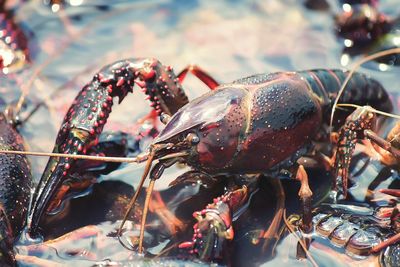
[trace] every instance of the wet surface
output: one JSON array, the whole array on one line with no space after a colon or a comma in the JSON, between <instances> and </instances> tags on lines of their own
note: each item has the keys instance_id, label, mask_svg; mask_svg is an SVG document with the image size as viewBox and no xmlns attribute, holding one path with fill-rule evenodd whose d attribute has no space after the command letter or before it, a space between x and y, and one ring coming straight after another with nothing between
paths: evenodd
<instances>
[{"instance_id":1,"label":"wet surface","mask_svg":"<svg viewBox=\"0 0 400 267\"><path fill-rule=\"evenodd\" d=\"M77 93L102 66L123 58L134 57L154 57L171 66L178 72L191 62L199 65L220 82L229 82L252 74L320 68L348 68L355 59L341 56L345 41L335 35L333 14L341 9L333 0L329 11L313 11L302 6L301 1L166 1L114 1L111 6L108 1L72 1L59 13L37 0L15 6L15 20L33 34L29 41L32 51L32 63L20 71L0 77L0 93L7 103L16 103L23 90L29 90L22 119L39 103L45 102L20 129L30 150L51 152L58 129L66 111ZM115 261L144 263L145 259L121 245L114 235L125 206L138 182L143 170L143 164L122 164L117 170L99 177L99 182L86 195L65 204L64 212L51 219L43 229L44 237L49 240L88 225L96 225L96 230L83 233L74 239L38 247L34 241L22 237L17 248L21 262L27 262L26 255L35 256L41 260L83 266ZM286 239L278 245L276 252L262 250L262 244L256 241L260 231L270 224L276 204L269 181L265 179L260 182L260 189L253 197L246 212L235 221L235 239L230 246L225 264L237 265L290 266L309 263L295 260L295 240ZM225 180L209 186L198 184L177 185L169 189L168 184L187 170L179 166L167 171L156 187L169 209L182 223L176 232L168 228L159 213L151 210L145 242L149 255L156 255L165 248L191 238L193 222L192 212L200 210L215 197L223 193ZM369 189L399 188L398 171L382 167L377 161L359 153L352 164L353 186L349 189L351 201L379 205L387 204L387 198L373 204ZM132 132L131 126L139 118L147 114L150 109L139 89L114 108L105 129ZM396 106L400 104L399 68L370 61L361 71L378 80L391 92ZM309 169L315 203L326 197L332 178L323 169ZM311 249L320 266L349 266L348 258L339 256L326 249L316 246ZM298 183L283 181L287 197L286 204L288 214L299 212ZM191 100L209 90L195 78L188 76L183 85ZM393 17L400 16L400 6L397 0L379 2L379 10ZM174 249L164 255L175 265L195 265L199 262L181 262L185 252ZM47 158L30 157L34 178L38 180L47 162ZM123 243L129 247L129 233L136 237L139 227L136 220L130 232L125 234ZM141 144L143 150L148 145L148 140ZM157 264L156 260L145 264Z\"/></svg>"}]
</instances>

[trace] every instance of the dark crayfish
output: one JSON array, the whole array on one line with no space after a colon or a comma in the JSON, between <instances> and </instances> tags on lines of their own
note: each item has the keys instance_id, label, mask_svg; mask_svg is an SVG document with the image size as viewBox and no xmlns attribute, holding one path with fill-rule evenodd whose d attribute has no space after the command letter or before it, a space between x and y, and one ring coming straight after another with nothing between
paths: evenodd
<instances>
[{"instance_id":1,"label":"dark crayfish","mask_svg":"<svg viewBox=\"0 0 400 267\"><path fill-rule=\"evenodd\" d=\"M7 266L15 265L15 260L13 250L14 239L21 231L24 226L28 209L32 185L32 179L29 164L25 155L9 155L1 154L0 157L0 266ZM3 113L0 113L0 149L24 150L23 139Z\"/></svg>"},{"instance_id":2,"label":"dark crayfish","mask_svg":"<svg viewBox=\"0 0 400 267\"><path fill-rule=\"evenodd\" d=\"M18 70L25 66L26 63L30 61L30 54L28 46L28 41L27 37L20 27L14 22L14 18L12 12L6 9L5 4L6 0L1 0L0 3L0 67L1 71L5 74Z\"/></svg>"},{"instance_id":3,"label":"dark crayfish","mask_svg":"<svg viewBox=\"0 0 400 267\"><path fill-rule=\"evenodd\" d=\"M338 36L343 37L345 46L344 53L351 55L356 55L365 53L369 54L373 52L382 51L400 46L400 18L393 19L378 11L377 5L376 1L343 1L343 12L336 17L336 29ZM392 54L379 59L379 61L392 65L399 65L400 59L398 54Z\"/></svg>"},{"instance_id":4,"label":"dark crayfish","mask_svg":"<svg viewBox=\"0 0 400 267\"><path fill-rule=\"evenodd\" d=\"M256 174L263 173L273 177L291 177L295 174L299 179L304 176L304 170L296 161L304 155L311 155L313 151L313 141L329 140L328 123L333 101L348 72L337 70L318 70L254 75L215 88L218 84L209 76L197 68L189 68L176 77L171 68L154 59L129 59L116 62L104 68L94 76L92 82L86 85L75 99L65 118L57 138L54 152L69 154L84 154L92 144L96 143L111 110L114 97L118 96L120 101L132 90L135 83L141 87L166 126L153 142L148 153L141 156L135 161L147 161L146 168L131 204L135 202L149 172L151 181L147 193L143 215L139 251L142 252L142 242L147 210L155 181L160 178L164 170L176 162L184 162L198 171L207 173L213 176L229 174ZM67 157L53 157L49 161L34 198L31 233L36 234L44 213L53 209L58 202L54 197L68 175L75 167L75 159ZM363 75L356 73L351 77L350 84L340 101L372 106L389 112L393 107L387 93L378 82ZM180 84L187 71L191 71L203 81L215 90L189 102ZM309 198L312 193L304 183L300 191ZM156 160L158 161L152 169L152 162Z\"/></svg>"}]
</instances>

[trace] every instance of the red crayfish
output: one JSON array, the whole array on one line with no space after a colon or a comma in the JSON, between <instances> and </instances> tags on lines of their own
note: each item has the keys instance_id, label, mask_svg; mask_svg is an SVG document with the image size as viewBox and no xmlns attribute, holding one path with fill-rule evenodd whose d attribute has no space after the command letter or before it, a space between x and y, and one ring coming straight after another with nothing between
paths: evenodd
<instances>
[{"instance_id":1,"label":"red crayfish","mask_svg":"<svg viewBox=\"0 0 400 267\"><path fill-rule=\"evenodd\" d=\"M25 155L9 155L1 154L0 157L0 243L0 266L15 266L15 261L13 247L14 240L20 233L25 225L25 221L28 211L28 207L30 199L32 184L32 177L28 160ZM0 112L0 149L9 149L24 150L24 142L22 137L17 131L14 124L10 123L10 119L4 114Z\"/></svg>"},{"instance_id":2,"label":"red crayfish","mask_svg":"<svg viewBox=\"0 0 400 267\"><path fill-rule=\"evenodd\" d=\"M3 0L4 1L0 1L0 70L5 74L15 71L20 69L30 62L30 53L28 45L28 38L22 30L16 23L12 12L5 7L7 1Z\"/></svg>"},{"instance_id":3,"label":"red crayfish","mask_svg":"<svg viewBox=\"0 0 400 267\"><path fill-rule=\"evenodd\" d=\"M162 176L164 170L177 162L184 162L199 172L205 172L212 176L225 175L240 175L249 176L263 174L276 178L287 177L296 177L303 183L299 193L307 200L313 195L308 187L304 168L296 161L304 155L319 157L313 142L329 140L329 116L338 91L349 72L338 70L318 70L261 74L240 79L228 84L220 85L206 73L195 67L189 68L176 77L171 67L165 66L154 58L122 60L105 67L94 76L92 81L84 87L74 101L65 118L58 135L54 152L62 154L85 154L89 147L96 143L111 111L114 97L118 97L121 102L136 84L143 89L155 110L166 126L151 144L148 152L135 159L135 162L147 161L145 171L128 209L127 214L140 193L147 176L150 172L150 181L144 206L138 252L142 252L142 243L147 210L155 181ZM56 207L64 194L58 191L67 182L68 174L74 170L76 161L73 156L55 157L50 159L34 196L30 232L36 234L43 215ZM372 106L383 111L391 111L392 105L387 93L378 82L362 74L355 73L351 78L346 92L340 97L340 101ZM352 124L342 127L336 161L337 176L343 178L342 191L346 194L347 176L345 172L350 151L355 138L348 138L348 132L358 138L363 132ZM180 83L188 71L191 71L214 90L190 102L189 103ZM369 120L367 124L371 124L375 117L362 117ZM158 162L152 167L153 160ZM233 228L229 230L233 235Z\"/></svg>"}]
</instances>

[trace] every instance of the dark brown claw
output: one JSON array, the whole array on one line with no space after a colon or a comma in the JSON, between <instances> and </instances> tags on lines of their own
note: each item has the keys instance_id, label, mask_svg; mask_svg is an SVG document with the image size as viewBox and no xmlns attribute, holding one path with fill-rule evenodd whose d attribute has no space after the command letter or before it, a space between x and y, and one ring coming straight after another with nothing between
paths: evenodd
<instances>
[{"instance_id":1,"label":"dark brown claw","mask_svg":"<svg viewBox=\"0 0 400 267\"><path fill-rule=\"evenodd\" d=\"M133 90L135 84L139 85L151 101L151 105L158 114L163 113L171 115L188 102L187 98L180 84L171 67L162 65L157 59L148 58L146 59L130 59L119 61L105 67L93 77L92 81L83 88L74 101L63 121L61 128L58 134L53 152L69 154L85 154L92 145L96 144L111 111L114 97L118 97L120 103L127 94ZM44 213L48 211L53 198L62 185L68 175L74 171L76 161L69 158L62 158L52 157L49 161L35 193L30 231L34 236L37 232L39 223Z\"/></svg>"}]
</instances>

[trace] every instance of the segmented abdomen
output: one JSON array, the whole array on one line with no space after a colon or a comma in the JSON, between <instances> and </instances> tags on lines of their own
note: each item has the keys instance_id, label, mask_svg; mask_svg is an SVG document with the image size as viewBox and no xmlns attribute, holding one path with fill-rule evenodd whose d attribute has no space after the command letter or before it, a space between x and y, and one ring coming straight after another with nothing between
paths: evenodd
<instances>
[{"instance_id":1,"label":"segmented abdomen","mask_svg":"<svg viewBox=\"0 0 400 267\"><path fill-rule=\"evenodd\" d=\"M359 105L369 105L375 108L383 111L390 112L393 108L393 107L388 94L381 84L377 81L363 74L355 72L352 76L345 88L343 93L339 100L339 103L351 103ZM331 108L344 81L349 73L349 71L316 69L317 70L304 71L296 72L308 82L311 88L322 100L322 105L330 112Z\"/></svg>"},{"instance_id":2,"label":"segmented abdomen","mask_svg":"<svg viewBox=\"0 0 400 267\"><path fill-rule=\"evenodd\" d=\"M371 208L348 205L332 205L321 206L319 211L314 214L313 221L316 237L328 238L334 247L343 248L345 253L353 257L357 258L370 255L372 248L396 233L390 226L390 220L379 218L378 211ZM395 249L392 246L390 250Z\"/></svg>"}]
</instances>

